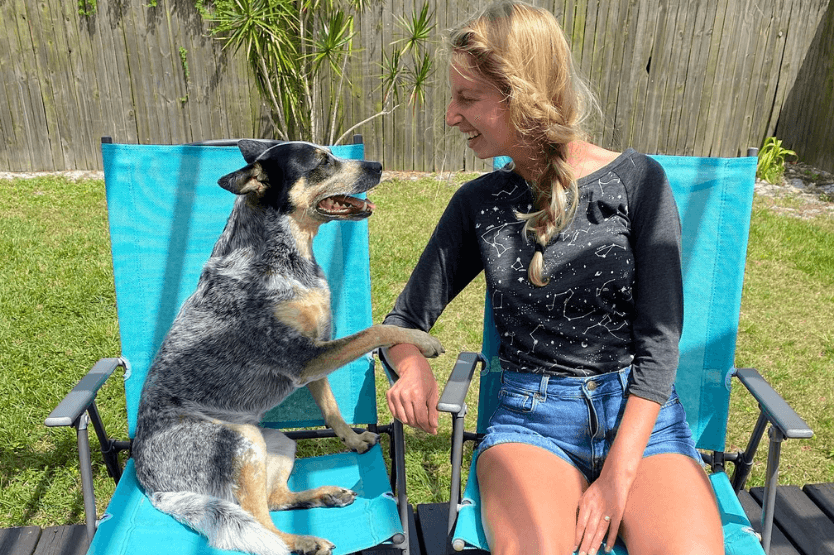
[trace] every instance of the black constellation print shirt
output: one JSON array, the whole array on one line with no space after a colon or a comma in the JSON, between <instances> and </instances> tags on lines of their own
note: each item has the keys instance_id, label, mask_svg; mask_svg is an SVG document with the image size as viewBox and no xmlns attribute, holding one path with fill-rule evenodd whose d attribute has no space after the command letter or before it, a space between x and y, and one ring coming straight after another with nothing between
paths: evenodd
<instances>
[{"instance_id":1,"label":"black constellation print shirt","mask_svg":"<svg viewBox=\"0 0 834 555\"><path fill-rule=\"evenodd\" d=\"M580 198L575 220L546 246L544 255L547 286L537 287L528 281L527 271L535 246L515 214L533 211L533 198L527 183L517 174L504 170L493 172L463 185L454 195L437 226L408 283L384 323L429 330L449 302L476 276L484 270L496 327L501 338L499 356L503 370L581 376L601 374L633 366L629 393L663 404L668 399L675 376L683 311L680 252L680 223L674 199L661 166L650 158L629 149L607 166L579 180Z\"/></svg>"}]
</instances>

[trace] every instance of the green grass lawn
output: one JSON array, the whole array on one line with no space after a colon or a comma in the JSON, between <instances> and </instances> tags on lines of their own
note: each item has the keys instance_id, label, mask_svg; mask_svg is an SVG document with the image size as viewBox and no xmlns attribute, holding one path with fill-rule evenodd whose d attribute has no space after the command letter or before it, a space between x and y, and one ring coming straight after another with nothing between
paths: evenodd
<instances>
[{"instance_id":1,"label":"green grass lawn","mask_svg":"<svg viewBox=\"0 0 834 555\"><path fill-rule=\"evenodd\" d=\"M43 419L98 358L120 353L106 226L103 182L40 178L0 182L0 333L0 526L51 525L81 522L83 515L74 433L68 429L46 429ZM813 440L787 442L783 451L781 484L834 481L834 219L801 220L776 214L767 207L773 200L757 198L754 209L736 366L755 366L816 430ZM464 176L447 174L443 177L385 181L371 196L379 209L370 221L374 321L380 321L394 303L445 204ZM415 503L446 499L449 481L448 454L450 418L442 417L438 437L409 430L407 460L410 499ZM454 301L434 328L448 352L431 363L442 385L459 350L479 350L484 284L481 277ZM732 396L729 448L743 447L757 415L755 403L737 386ZM98 404L110 433L124 435L124 402L119 376L113 376L100 393ZM114 489L102 466L96 462L95 475L100 512ZM762 485L765 456L761 449L749 485ZM378 396L383 422L389 418L381 385Z\"/></svg>"}]
</instances>

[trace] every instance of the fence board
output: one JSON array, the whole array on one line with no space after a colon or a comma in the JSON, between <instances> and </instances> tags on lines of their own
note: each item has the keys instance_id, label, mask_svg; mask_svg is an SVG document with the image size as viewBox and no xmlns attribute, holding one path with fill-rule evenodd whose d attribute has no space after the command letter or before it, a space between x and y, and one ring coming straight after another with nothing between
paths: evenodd
<instances>
[{"instance_id":1,"label":"fence board","mask_svg":"<svg viewBox=\"0 0 834 555\"><path fill-rule=\"evenodd\" d=\"M703 69L708 58L712 25L717 7L715 3L710 3L705 5L698 3L695 7L696 12L692 29L690 48L684 83L684 90L681 102L681 113L678 123L676 141L674 151L682 154L693 155L695 150L694 137L697 124L698 112L690 108L699 105L703 93L704 81Z\"/></svg>"},{"instance_id":2,"label":"fence board","mask_svg":"<svg viewBox=\"0 0 834 555\"><path fill-rule=\"evenodd\" d=\"M642 151L674 154L733 155L779 131L791 137L790 147L815 160L830 160L832 97L832 13L831 0L780 0L764 3L753 0L661 0L532 0L556 13L570 39L577 66L598 93L605 120L592 131L599 144L618 150L630 145ZM100 3L94 17L78 16L76 3L59 0L8 0L0 3L0 16L6 23L0 31L0 131L3 135L0 170L94 169L100 167L98 140L103 133L128 142L186 142L211 138L273 135L267 111L243 52L222 51L220 43L211 37L192 0L159 0L154 8L142 0ZM476 159L456 130L446 128L443 120L449 92L445 57L435 56L435 86L422 107L401 106L394 115L370 122L357 131L365 137L367 155L383 162L387 169L446 170L487 170L489 164ZM422 0L385 0L356 18L358 52L347 68L353 82L339 115L345 128L371 115L383 106L378 76L383 50L388 51L395 34L394 14L409 14L422 6ZM438 54L447 30L484 5L485 0L474 2L429 0L435 12ZM180 48L185 49L189 68L187 80L180 57Z\"/></svg>"},{"instance_id":3,"label":"fence board","mask_svg":"<svg viewBox=\"0 0 834 555\"><path fill-rule=\"evenodd\" d=\"M83 50L79 36L78 13L73 4L56 0L49 0L49 7L56 21L56 27L52 32L56 38L56 44L64 63L63 71L66 80L65 101L70 113L93 125L101 113L100 105L96 107L97 100L94 92L95 87L88 87L84 81L88 73L82 58ZM67 120L72 136L64 146L64 150L69 151L76 161L75 165L90 167L95 165L96 156L89 138L89 126L78 126L73 124L73 116L68 116ZM79 98L83 93L87 98Z\"/></svg>"},{"instance_id":4,"label":"fence board","mask_svg":"<svg viewBox=\"0 0 834 555\"><path fill-rule=\"evenodd\" d=\"M56 129L51 95L42 91L40 83L45 82L38 74L39 67L35 55L35 50L28 45L39 44L29 31L28 21L34 14L29 14L29 7L21 0L13 3L17 9L15 13L17 48L12 59L21 61L23 66L19 74L21 86L19 99L24 106L20 113L20 125L17 132L23 132L23 138L28 146L31 162L37 167L52 167L55 163L62 164L63 162L59 144L60 132ZM48 141L38 140L39 137L48 137Z\"/></svg>"},{"instance_id":5,"label":"fence board","mask_svg":"<svg viewBox=\"0 0 834 555\"><path fill-rule=\"evenodd\" d=\"M100 37L98 67L105 71L98 77L106 83L111 111L110 121L103 124L103 128L94 132L94 138L100 135L112 136L115 140L133 143L137 142L137 115L130 82L129 61L124 33L121 21L122 13L121 4L107 3L105 15L96 17L94 25L97 33Z\"/></svg>"},{"instance_id":6,"label":"fence board","mask_svg":"<svg viewBox=\"0 0 834 555\"><path fill-rule=\"evenodd\" d=\"M794 62L794 58L791 51L796 44L797 35L806 31L798 29L794 33L794 28L802 24L802 11L801 0L794 0L790 5L790 9L787 15L787 23L784 27L784 48L779 66L778 77L774 96L773 111L778 114L787 95L789 87L793 85L790 78L793 68ZM774 130L779 115L773 114L771 119Z\"/></svg>"},{"instance_id":7,"label":"fence board","mask_svg":"<svg viewBox=\"0 0 834 555\"><path fill-rule=\"evenodd\" d=\"M14 140L17 134L14 115L22 113L22 109L16 106L19 97L17 89L21 81L15 76L17 64L12 61L20 59L15 55L17 47L17 39L13 36L15 51L9 36L14 34L14 25L0 25L0 51L10 54L0 58L0 92L9 102L0 105L0 145L0 167L10 167L12 150L16 145ZM28 149L24 153L28 160Z\"/></svg>"},{"instance_id":8,"label":"fence board","mask_svg":"<svg viewBox=\"0 0 834 555\"><path fill-rule=\"evenodd\" d=\"M834 3L831 3L825 13L817 23L810 49L799 70L795 86L786 100L779 119L777 131L784 139L786 147L795 150L802 159L818 167L834 171L834 128L831 124L834 119L834 39Z\"/></svg>"},{"instance_id":9,"label":"fence board","mask_svg":"<svg viewBox=\"0 0 834 555\"><path fill-rule=\"evenodd\" d=\"M739 55L744 53L746 49L746 38L744 32L744 10L742 4L736 1L729 1L726 14L726 21L724 25L719 58L718 62L721 69L722 78L716 80L716 87L714 91L714 98L719 100L711 105L711 115L708 130L707 140L711 146L709 152L711 156L727 155L722 148L726 123L730 119L733 103L737 101L738 87L737 82Z\"/></svg>"}]
</instances>

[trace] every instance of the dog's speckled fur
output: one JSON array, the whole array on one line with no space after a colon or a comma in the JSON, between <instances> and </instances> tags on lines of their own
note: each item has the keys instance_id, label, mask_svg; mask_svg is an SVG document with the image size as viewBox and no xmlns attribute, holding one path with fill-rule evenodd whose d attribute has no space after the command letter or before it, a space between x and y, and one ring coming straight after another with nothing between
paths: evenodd
<instances>
[{"instance_id":1,"label":"dog's speckled fur","mask_svg":"<svg viewBox=\"0 0 834 555\"><path fill-rule=\"evenodd\" d=\"M336 159L327 149L306 143L287 143L270 147L256 141L241 141L240 147L248 166L221 178L218 184L239 196L225 228L203 270L196 291L184 304L152 363L142 394L132 452L138 478L155 507L207 536L210 546L267 555L290 553L328 554L334 546L325 539L283 533L274 527L268 511L294 507L343 506L352 503L356 493L336 486L291 493L286 486L295 457L295 443L279 431L256 426L264 414L298 387L308 386L326 421L349 448L363 453L378 441L374 433L356 434L342 419L326 377L332 371L374 349L398 343L414 343L429 357L443 352L439 342L422 332L379 324L343 339L331 340L330 296L326 280L312 253L312 240L321 224L334 219L361 219L370 216L373 205L347 196L367 191L379 182L382 167L377 163Z\"/></svg>"}]
</instances>

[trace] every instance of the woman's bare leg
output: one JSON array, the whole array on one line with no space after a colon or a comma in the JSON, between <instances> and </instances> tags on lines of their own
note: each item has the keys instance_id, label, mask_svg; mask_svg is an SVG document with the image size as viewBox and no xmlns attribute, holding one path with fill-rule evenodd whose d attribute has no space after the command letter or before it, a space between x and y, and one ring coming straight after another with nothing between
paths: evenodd
<instances>
[{"instance_id":1,"label":"woman's bare leg","mask_svg":"<svg viewBox=\"0 0 834 555\"><path fill-rule=\"evenodd\" d=\"M498 555L568 554L573 549L578 501L587 486L587 482L578 470L561 458L544 449L526 444L506 443L491 447L479 456L477 468L482 504L482 517L491 554Z\"/></svg>"},{"instance_id":2,"label":"woman's bare leg","mask_svg":"<svg viewBox=\"0 0 834 555\"><path fill-rule=\"evenodd\" d=\"M619 535L627 545L630 555L659 555L724 553L722 527L712 487L704 470L691 458L678 454L659 454L642 459L637 476L630 491Z\"/></svg>"}]
</instances>

